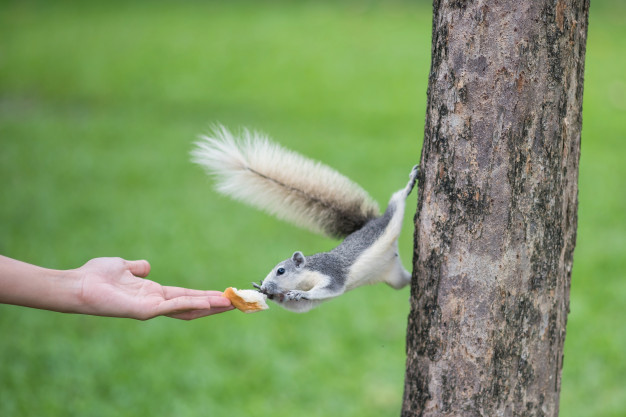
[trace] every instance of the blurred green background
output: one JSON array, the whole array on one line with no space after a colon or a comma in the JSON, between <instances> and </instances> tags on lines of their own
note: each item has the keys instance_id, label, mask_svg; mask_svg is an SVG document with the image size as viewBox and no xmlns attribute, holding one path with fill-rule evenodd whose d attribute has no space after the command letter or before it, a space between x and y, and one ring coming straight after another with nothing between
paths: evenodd
<instances>
[{"instance_id":1,"label":"blurred green background","mask_svg":"<svg viewBox=\"0 0 626 417\"><path fill-rule=\"evenodd\" d=\"M410 167L418 161L423 130L430 51L431 5L427 2L91 2L20 2L0 2L0 253L51 268L75 268L96 255L150 259L152 266L151 278L164 284L222 290L228 286L249 287L249 282L264 277L268 269L297 249L310 253L329 249L335 242L298 229L215 194L202 170L188 161L192 142L214 122L261 129L288 147L329 164L361 184L384 206L391 193L404 185ZM162 318L146 322L60 314L0 305L0 416L242 416L399 416L404 376L404 343L409 292L377 286L356 290L303 316L274 308L261 314L245 315L236 311L191 322ZM626 279L626 163L626 71L624 4L593 2L587 54L578 236L565 353L561 405L562 416L623 416L626 409ZM415 193L411 196L401 248L405 266L410 264Z\"/></svg>"}]
</instances>

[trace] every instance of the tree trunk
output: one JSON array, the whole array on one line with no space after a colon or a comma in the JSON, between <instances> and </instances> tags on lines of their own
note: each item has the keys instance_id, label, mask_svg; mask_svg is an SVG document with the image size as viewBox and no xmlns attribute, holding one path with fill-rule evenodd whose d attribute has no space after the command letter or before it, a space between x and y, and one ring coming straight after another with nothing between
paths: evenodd
<instances>
[{"instance_id":1,"label":"tree trunk","mask_svg":"<svg viewBox=\"0 0 626 417\"><path fill-rule=\"evenodd\" d=\"M422 153L415 238L414 271L407 335L407 365L402 416L557 416L573 255L577 221L577 186L580 143L583 79L589 0L480 1L460 0L434 1L432 53L424 143Z\"/></svg>"}]
</instances>

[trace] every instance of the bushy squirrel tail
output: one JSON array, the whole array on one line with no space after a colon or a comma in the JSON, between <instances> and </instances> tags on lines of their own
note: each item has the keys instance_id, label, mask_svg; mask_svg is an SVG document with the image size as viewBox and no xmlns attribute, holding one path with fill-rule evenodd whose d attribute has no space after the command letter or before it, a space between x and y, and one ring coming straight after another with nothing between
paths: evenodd
<instances>
[{"instance_id":1,"label":"bushy squirrel tail","mask_svg":"<svg viewBox=\"0 0 626 417\"><path fill-rule=\"evenodd\" d=\"M210 136L201 136L192 153L192 160L205 168L208 174L214 176L217 182L216 187L219 192L265 211L301 227L336 238L342 238L361 228L366 223L380 214L375 201L358 185L329 167L273 143L266 135L244 129L237 138L223 126L217 125Z\"/></svg>"}]
</instances>

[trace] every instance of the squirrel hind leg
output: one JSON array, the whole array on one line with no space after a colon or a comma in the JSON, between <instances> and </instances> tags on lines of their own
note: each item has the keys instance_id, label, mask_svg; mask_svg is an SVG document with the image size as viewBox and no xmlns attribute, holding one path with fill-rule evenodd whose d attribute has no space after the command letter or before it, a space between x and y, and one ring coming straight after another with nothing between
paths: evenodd
<instances>
[{"instance_id":1,"label":"squirrel hind leg","mask_svg":"<svg viewBox=\"0 0 626 417\"><path fill-rule=\"evenodd\" d=\"M409 180L406 186L393 194L390 201L390 204L395 203L396 205L400 204L404 205L405 201L410 194L414 188L416 184L419 171L419 165L415 165L412 169L411 174L410 172Z\"/></svg>"},{"instance_id":2,"label":"squirrel hind leg","mask_svg":"<svg viewBox=\"0 0 626 417\"><path fill-rule=\"evenodd\" d=\"M409 176L409 181L407 185L404 190L405 192L405 196L409 197L408 196L412 191L416 184L418 175L419 175L419 164L413 167L411 172Z\"/></svg>"},{"instance_id":3,"label":"squirrel hind leg","mask_svg":"<svg viewBox=\"0 0 626 417\"><path fill-rule=\"evenodd\" d=\"M405 269L400 260L399 256L396 256L396 261L385 279L385 283L393 288L398 290L403 288L411 282L411 274Z\"/></svg>"}]
</instances>

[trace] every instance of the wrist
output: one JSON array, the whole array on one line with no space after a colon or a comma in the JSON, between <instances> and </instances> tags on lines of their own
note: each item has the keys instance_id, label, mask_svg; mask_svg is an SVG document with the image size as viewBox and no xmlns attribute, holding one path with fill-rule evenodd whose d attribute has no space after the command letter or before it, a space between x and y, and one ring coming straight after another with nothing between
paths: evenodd
<instances>
[{"instance_id":1,"label":"wrist","mask_svg":"<svg viewBox=\"0 0 626 417\"><path fill-rule=\"evenodd\" d=\"M81 300L82 286L82 277L79 269L72 269L68 270L50 270L49 277L49 282L51 286L50 291L52 295L50 298L50 310L67 313L83 313L84 305Z\"/></svg>"},{"instance_id":2,"label":"wrist","mask_svg":"<svg viewBox=\"0 0 626 417\"><path fill-rule=\"evenodd\" d=\"M23 288L22 297L15 304L41 309L66 313L81 313L80 295L81 283L80 276L76 270L58 270L42 268L25 284L29 286Z\"/></svg>"}]
</instances>

